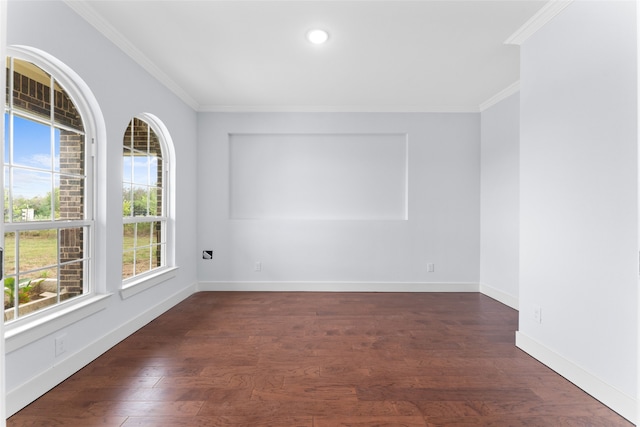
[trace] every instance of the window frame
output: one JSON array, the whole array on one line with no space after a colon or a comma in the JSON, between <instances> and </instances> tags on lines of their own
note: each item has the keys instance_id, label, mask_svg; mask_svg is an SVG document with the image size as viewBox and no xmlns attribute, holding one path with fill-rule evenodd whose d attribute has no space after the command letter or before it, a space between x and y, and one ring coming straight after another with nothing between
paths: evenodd
<instances>
[{"instance_id":1,"label":"window frame","mask_svg":"<svg viewBox=\"0 0 640 427\"><path fill-rule=\"evenodd\" d=\"M98 142L106 140L106 129L101 110L94 95L83 79L69 67L53 56L41 50L26 46L8 46L3 57L5 70L7 58L15 58L34 64L52 76L54 80L65 92L76 108L82 120L85 138L84 169L85 184L84 193L84 204L85 212L82 219L73 221L73 226L87 227L87 232L84 258L87 259L87 270L84 274L83 293L73 298L39 310L7 323L3 322L6 351L11 352L106 308L110 294L106 292L106 279L99 279L102 268L98 259L104 259L104 253L99 242L107 233L98 227L100 214L99 209L104 209L106 203L99 201L97 195L106 188L106 183L100 184L97 171L104 168L101 163L105 156L98 156ZM34 223L36 228L50 228L58 230L68 228L71 223L65 220L50 220ZM4 233L11 232L15 227L3 221L4 232L1 237L4 247ZM9 112L6 98L3 102L3 113ZM4 173L5 161L3 148L0 154ZM25 228L23 223L16 228ZM26 116L19 113L20 118ZM7 80L5 87L10 84ZM4 195L4 185L2 191Z\"/></svg>"},{"instance_id":2,"label":"window frame","mask_svg":"<svg viewBox=\"0 0 640 427\"><path fill-rule=\"evenodd\" d=\"M139 217L123 217L123 232L125 224L164 221L164 253L162 257L165 264L151 270L122 280L122 285L120 293L122 299L126 299L175 277L178 269L175 264L175 205L174 201L175 187L175 153L172 138L166 126L157 116L146 112L135 115L131 120L138 119L144 121L157 136L162 154L163 181L162 186L162 202L164 211L162 215Z\"/></svg>"}]
</instances>

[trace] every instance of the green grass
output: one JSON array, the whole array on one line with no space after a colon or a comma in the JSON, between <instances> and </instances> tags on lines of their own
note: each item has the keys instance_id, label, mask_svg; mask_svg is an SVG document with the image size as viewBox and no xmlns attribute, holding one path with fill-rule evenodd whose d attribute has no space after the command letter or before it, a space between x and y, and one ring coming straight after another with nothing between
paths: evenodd
<instances>
[{"instance_id":1,"label":"green grass","mask_svg":"<svg viewBox=\"0 0 640 427\"><path fill-rule=\"evenodd\" d=\"M34 232L20 232L20 270L26 271L57 264L57 239L55 230L45 230ZM10 274L15 273L16 264L15 253L15 237L14 233L5 233L5 273ZM53 269L47 274L55 274L55 269Z\"/></svg>"},{"instance_id":2,"label":"green grass","mask_svg":"<svg viewBox=\"0 0 640 427\"><path fill-rule=\"evenodd\" d=\"M57 235L55 230L43 230L45 231L20 232L20 267L21 271L28 271L38 269L47 266L55 266L57 263ZM16 263L15 254L15 233L5 233L5 271L7 275L15 274ZM133 251L126 249L132 249L134 245L134 236L126 233L123 237L123 268L130 276L133 270ZM56 277L57 273L55 268L43 270L39 273L40 277ZM150 237L148 232L146 233L139 233L138 238L139 242L148 242Z\"/></svg>"}]
</instances>

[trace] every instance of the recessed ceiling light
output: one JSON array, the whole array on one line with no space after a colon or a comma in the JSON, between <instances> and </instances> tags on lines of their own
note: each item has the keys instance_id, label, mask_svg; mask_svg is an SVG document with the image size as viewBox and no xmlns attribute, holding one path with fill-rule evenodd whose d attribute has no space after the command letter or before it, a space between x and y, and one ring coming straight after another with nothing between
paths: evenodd
<instances>
[{"instance_id":1,"label":"recessed ceiling light","mask_svg":"<svg viewBox=\"0 0 640 427\"><path fill-rule=\"evenodd\" d=\"M307 38L311 43L316 44L321 44L325 43L328 39L329 38L329 34L324 30L319 29L315 29L310 31L307 33Z\"/></svg>"}]
</instances>

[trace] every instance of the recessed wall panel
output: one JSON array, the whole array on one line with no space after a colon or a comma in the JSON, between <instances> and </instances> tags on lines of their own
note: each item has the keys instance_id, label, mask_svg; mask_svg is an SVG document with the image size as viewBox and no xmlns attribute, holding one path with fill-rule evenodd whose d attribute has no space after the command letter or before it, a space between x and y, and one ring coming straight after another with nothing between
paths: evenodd
<instances>
[{"instance_id":1,"label":"recessed wall panel","mask_svg":"<svg viewBox=\"0 0 640 427\"><path fill-rule=\"evenodd\" d=\"M407 220L407 154L408 146L406 134L229 134L230 170L230 218L235 219L391 220Z\"/></svg>"}]
</instances>

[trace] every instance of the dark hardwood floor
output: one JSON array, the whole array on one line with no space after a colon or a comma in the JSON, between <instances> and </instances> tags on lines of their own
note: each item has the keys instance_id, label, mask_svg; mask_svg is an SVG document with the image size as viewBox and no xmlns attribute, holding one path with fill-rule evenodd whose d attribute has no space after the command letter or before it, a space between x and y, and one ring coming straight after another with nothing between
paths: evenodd
<instances>
[{"instance_id":1,"label":"dark hardwood floor","mask_svg":"<svg viewBox=\"0 0 640 427\"><path fill-rule=\"evenodd\" d=\"M27 426L240 426L325 427L348 426L632 426L627 421L514 346L517 312L478 293L198 293L170 310L8 420L8 427Z\"/></svg>"}]
</instances>

